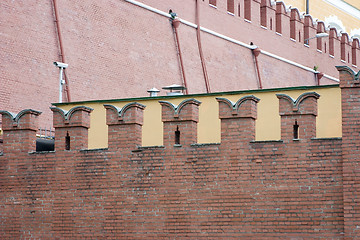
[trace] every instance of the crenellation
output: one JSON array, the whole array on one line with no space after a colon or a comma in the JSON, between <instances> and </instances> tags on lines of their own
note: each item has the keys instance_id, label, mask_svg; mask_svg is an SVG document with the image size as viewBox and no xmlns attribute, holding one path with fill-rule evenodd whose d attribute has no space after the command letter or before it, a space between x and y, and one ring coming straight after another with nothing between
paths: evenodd
<instances>
[{"instance_id":1,"label":"crenellation","mask_svg":"<svg viewBox=\"0 0 360 240\"><path fill-rule=\"evenodd\" d=\"M30 109L26 109L21 111L17 114L14 114L10 112L1 110L0 114L2 114L2 129L5 130L14 130L18 129L20 130L22 129L37 130L38 126L37 125L37 121L38 117L41 113L41 112L34 110Z\"/></svg>"},{"instance_id":2,"label":"crenellation","mask_svg":"<svg viewBox=\"0 0 360 240\"><path fill-rule=\"evenodd\" d=\"M135 123L141 125L143 124L143 115L142 113L146 106L142 104L135 102L134 102L126 104L123 108L119 108L115 106L106 104L103 106L106 108L107 112L106 116L107 116L106 120L108 125L118 124L118 122L122 122L124 124L130 124Z\"/></svg>"},{"instance_id":3,"label":"crenellation","mask_svg":"<svg viewBox=\"0 0 360 240\"><path fill-rule=\"evenodd\" d=\"M164 146L170 147L176 145L185 145L187 146L197 142L197 125L199 118L199 105L202 103L195 99L186 99L177 106L169 102L165 101L158 101L162 106L162 110L163 132L164 132L163 139Z\"/></svg>"},{"instance_id":4,"label":"crenellation","mask_svg":"<svg viewBox=\"0 0 360 240\"><path fill-rule=\"evenodd\" d=\"M352 51L351 49L352 62L351 62L353 66L357 66L357 63L360 58L360 40L357 38L353 38L352 41Z\"/></svg>"},{"instance_id":5,"label":"crenellation","mask_svg":"<svg viewBox=\"0 0 360 240\"><path fill-rule=\"evenodd\" d=\"M333 57L339 58L340 48L340 40L338 36L338 34L336 28L330 28L329 33L329 55ZM339 48L339 53L338 53L334 50L338 50Z\"/></svg>"},{"instance_id":6,"label":"crenellation","mask_svg":"<svg viewBox=\"0 0 360 240\"><path fill-rule=\"evenodd\" d=\"M347 62L347 63L351 63L350 53L351 55L352 53L352 48L351 44L350 39L347 33L341 33L341 51L340 56L341 54L341 60Z\"/></svg>"},{"instance_id":7,"label":"crenellation","mask_svg":"<svg viewBox=\"0 0 360 240\"><path fill-rule=\"evenodd\" d=\"M317 105L317 99L319 99L320 95L314 92L306 93L299 96L295 101L287 95L283 94L276 94L279 99L279 113L281 117L281 139L284 140L310 139L316 137L316 127Z\"/></svg>"},{"instance_id":8,"label":"crenellation","mask_svg":"<svg viewBox=\"0 0 360 240\"><path fill-rule=\"evenodd\" d=\"M268 30L275 31L276 19L276 7L274 7L274 5L271 0L261 0L260 14L261 18L261 26L263 26L267 28Z\"/></svg>"},{"instance_id":9,"label":"crenellation","mask_svg":"<svg viewBox=\"0 0 360 240\"><path fill-rule=\"evenodd\" d=\"M29 109L25 109L16 114L11 113L7 111L0 111L0 113L2 116L3 143L3 153L7 154L19 152L24 152L35 151L36 147L36 132L38 129L38 116L42 113L35 110Z\"/></svg>"},{"instance_id":10,"label":"crenellation","mask_svg":"<svg viewBox=\"0 0 360 240\"><path fill-rule=\"evenodd\" d=\"M315 36L317 34L317 30L316 27L317 27L314 23L312 16L307 14L308 15L304 15L304 44L305 44L311 48L316 49L314 44L315 43L311 44L311 41L305 39L309 39L311 36Z\"/></svg>"},{"instance_id":11,"label":"crenellation","mask_svg":"<svg viewBox=\"0 0 360 240\"><path fill-rule=\"evenodd\" d=\"M107 104L103 106L106 108L106 123L108 126L108 149L129 148L136 148L137 146L141 146L142 133L143 117L143 112L146 106L142 104L135 102L126 104L123 108L119 108L115 106Z\"/></svg>"},{"instance_id":12,"label":"crenellation","mask_svg":"<svg viewBox=\"0 0 360 240\"><path fill-rule=\"evenodd\" d=\"M73 108L68 111L62 109L57 107L53 107L49 108L53 111L53 125L55 129L55 150L57 151L86 149L88 146L88 130L90 127L90 114L94 109L87 107L83 106L79 106Z\"/></svg>"},{"instance_id":13,"label":"crenellation","mask_svg":"<svg viewBox=\"0 0 360 240\"><path fill-rule=\"evenodd\" d=\"M88 128L90 127L90 120L89 116L90 114L93 109L88 107L82 106L78 106L66 111L57 107L53 107L49 108L53 111L54 116L53 120L53 124L54 128L58 127L59 128L67 126L85 127Z\"/></svg>"},{"instance_id":14,"label":"crenellation","mask_svg":"<svg viewBox=\"0 0 360 240\"><path fill-rule=\"evenodd\" d=\"M325 48L327 48L326 39L324 41L323 38L318 38L316 39L317 43L317 50L319 50L325 53L327 53L328 50ZM322 21L317 21L317 25L316 30L317 28L316 34L321 33L327 33L326 30L325 23Z\"/></svg>"},{"instance_id":15,"label":"crenellation","mask_svg":"<svg viewBox=\"0 0 360 240\"><path fill-rule=\"evenodd\" d=\"M285 37L289 37L290 39L290 30L289 32L290 26L290 15L287 8L286 7L285 3L281 1L277 1L276 4L276 32L280 34Z\"/></svg>"},{"instance_id":16,"label":"crenellation","mask_svg":"<svg viewBox=\"0 0 360 240\"><path fill-rule=\"evenodd\" d=\"M260 14L261 14L260 10L261 0L244 0L242 10L240 14L246 22L254 24L256 26L261 26L261 18Z\"/></svg>"},{"instance_id":17,"label":"crenellation","mask_svg":"<svg viewBox=\"0 0 360 240\"><path fill-rule=\"evenodd\" d=\"M300 43L303 43L304 37L304 23L303 16L302 16L297 8L291 8L290 28L290 37Z\"/></svg>"},{"instance_id":18,"label":"crenellation","mask_svg":"<svg viewBox=\"0 0 360 240\"><path fill-rule=\"evenodd\" d=\"M243 18L246 22L270 31L275 31L277 35L287 38L291 41L305 46L309 48L309 50L297 48L300 51L305 51L311 54L309 51L314 51L314 56L316 51L319 53L324 53L324 55L317 55L315 59L327 58L324 60L332 62L335 61L334 65L338 65L340 61L344 62L350 66L357 67L356 62L356 58L359 58L360 50L358 47L354 47L349 40L342 43L342 39L341 35L346 33L338 33L335 27L328 29L324 22L313 18L312 15L300 13L299 9L286 6L284 2L280 1L274 2L270 0L245 0L238 3L234 2L234 9L237 7L240 14L235 14L236 17ZM228 11L228 5L232 5L233 3L224 3L224 5L215 2L211 5L217 4L217 11ZM312 39L318 33L329 33L328 37ZM288 47L292 47L291 42L289 42ZM314 62L314 66L318 65ZM305 40L310 38L312 40ZM313 66L307 66L311 68Z\"/></svg>"},{"instance_id":19,"label":"crenellation","mask_svg":"<svg viewBox=\"0 0 360 240\"><path fill-rule=\"evenodd\" d=\"M245 118L246 117L256 119L257 117L257 104L260 100L260 99L252 95L250 96L246 96L241 98L236 102L235 103L225 98L216 98L219 104L219 117L220 119L231 118L237 118L241 117Z\"/></svg>"},{"instance_id":20,"label":"crenellation","mask_svg":"<svg viewBox=\"0 0 360 240\"><path fill-rule=\"evenodd\" d=\"M261 26L261 21L260 10L261 0L243 0L246 2L244 4L245 8L245 19L249 20L253 24L256 26ZM247 2L245 1L249 1Z\"/></svg>"},{"instance_id":21,"label":"crenellation","mask_svg":"<svg viewBox=\"0 0 360 240\"><path fill-rule=\"evenodd\" d=\"M219 105L219 117L221 120L221 139L222 147L229 147L230 143L234 144L236 148L240 142L249 142L255 140L255 121L257 117L257 103L261 100L253 96L246 96L241 98L235 103L225 98L217 98Z\"/></svg>"},{"instance_id":22,"label":"crenellation","mask_svg":"<svg viewBox=\"0 0 360 240\"><path fill-rule=\"evenodd\" d=\"M187 99L183 101L178 105L177 106L169 102L165 101L159 101L159 102L162 106L162 121L165 122L177 120L182 121L191 121L198 122L198 106L202 103L195 99Z\"/></svg>"}]
</instances>

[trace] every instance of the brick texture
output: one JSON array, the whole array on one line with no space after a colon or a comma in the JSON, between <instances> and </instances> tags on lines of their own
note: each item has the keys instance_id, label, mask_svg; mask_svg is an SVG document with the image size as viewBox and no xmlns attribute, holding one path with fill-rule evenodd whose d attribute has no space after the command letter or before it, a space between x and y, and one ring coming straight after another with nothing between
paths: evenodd
<instances>
[{"instance_id":1,"label":"brick texture","mask_svg":"<svg viewBox=\"0 0 360 240\"><path fill-rule=\"evenodd\" d=\"M56 132L56 152L31 152L27 149L19 148L19 144L28 142L27 138L19 140L19 134L28 134L29 128L15 130L16 134L6 134L14 128L11 121L6 120L4 144L8 146L0 157L0 239L181 239L356 239L360 237L359 228L359 147L359 93L358 76L347 67L339 67L342 91L343 138L316 139L313 134L316 115L317 93L306 93L294 101L286 95L279 96L279 112L282 118L297 117L300 128L306 125L296 142L285 134L281 141L253 141L255 126L257 97L249 96L240 99L235 103L219 97L219 116L222 122L222 138L220 144L196 144L196 132L200 103L195 99L187 99L177 106L161 101L164 130L164 146L142 147L136 146L141 135L142 111L144 106L133 103L122 109L107 105L107 123L111 126L119 126L119 131L110 138L109 149L83 150L84 145L66 150L62 142L58 143L58 134L63 138L63 128L84 144L87 140L87 135L80 132L79 128L87 129L91 109L80 107L71 110L66 114L58 109L53 109ZM37 112L29 111L21 117L18 126L36 125ZM180 132L180 144L175 144L176 127ZM282 121L283 126L292 130L292 126ZM2 112L5 120L9 114Z\"/></svg>"},{"instance_id":2,"label":"brick texture","mask_svg":"<svg viewBox=\"0 0 360 240\"><path fill-rule=\"evenodd\" d=\"M360 72L356 74L350 69L346 67L337 67L340 73L340 77L342 80L340 85L342 97L343 131L342 150L343 148L343 177L344 175L343 184L344 214L345 232L348 239L354 239L360 237L360 156L360 122L359 118L360 114L360 82L359 78Z\"/></svg>"},{"instance_id":3,"label":"brick texture","mask_svg":"<svg viewBox=\"0 0 360 240\"><path fill-rule=\"evenodd\" d=\"M171 84L183 84L173 30L168 17L151 12L123 0L63 0L58 2L59 21L66 60L69 66L66 70L69 81L70 92L72 101L79 101L110 98L144 97L148 95L147 90L153 87L160 89ZM48 107L58 100L59 85L58 81L59 71L52 63L60 60L53 10L52 0L24 1L2 0L0 5L3 21L1 27L0 56L3 60L0 69L0 109L16 112L28 108L40 110L44 113L39 117L39 127L50 129L52 114ZM247 44L253 43L261 49L312 68L319 64L319 71L334 77L338 76L334 65L345 64L355 69L360 57L359 41L354 39L351 47L347 34L340 38L334 30L330 30L330 38L321 39L321 49L315 39L309 42L309 47L304 47L304 30L311 34L315 34L310 17L300 18L299 12L295 8L288 12L282 2L278 2L274 6L270 1L248 0L234 1L234 15L227 14L227 1L216 1L216 8L209 6L210 1L199 1L199 17L201 26ZM257 88L257 75L250 50L207 33L201 31L201 40L211 91L216 92ZM260 53L258 59L263 88L285 87L316 84L314 74ZM197 43L196 30L182 23L178 29L189 93L202 93L206 91ZM195 23L195 4L193 0L138 0L143 3L167 13L171 8L182 19ZM323 84L335 84L324 76L319 83ZM251 16L251 23L245 20L245 14ZM345 63L341 63L341 55L345 59ZM290 40L290 32L292 37L295 41ZM323 51L318 53L317 48ZM162 89L160 94L165 94Z\"/></svg>"},{"instance_id":4,"label":"brick texture","mask_svg":"<svg viewBox=\"0 0 360 240\"><path fill-rule=\"evenodd\" d=\"M111 148L134 148L137 146L141 146L141 133L143 122L143 111L145 107L144 105L137 103L130 103L120 109L112 105L103 105L107 110L106 120L108 127L108 146L111 150Z\"/></svg>"},{"instance_id":5,"label":"brick texture","mask_svg":"<svg viewBox=\"0 0 360 240\"><path fill-rule=\"evenodd\" d=\"M188 99L183 101L177 106L165 101L159 101L162 106L162 118L164 129L163 131L164 133L163 139L164 145L170 147L174 145L188 145L197 142L197 124L199 117L199 112L198 107L202 103L194 99ZM176 130L178 135L176 138Z\"/></svg>"},{"instance_id":6,"label":"brick texture","mask_svg":"<svg viewBox=\"0 0 360 240\"><path fill-rule=\"evenodd\" d=\"M68 150L72 149L76 150L83 149L87 149L88 145L88 129L90 126L90 113L93 109L83 106L71 108L68 112L56 107L52 107L51 109L54 113L53 122L55 129L55 150L65 149Z\"/></svg>"},{"instance_id":7,"label":"brick texture","mask_svg":"<svg viewBox=\"0 0 360 240\"><path fill-rule=\"evenodd\" d=\"M317 99L321 96L316 93L305 93L298 97L298 99L294 101L291 97L283 94L276 94L279 99L279 113L281 117L281 137L283 140L287 140L305 138L312 138L316 137L316 127L317 105ZM297 129L294 130L294 125L297 125ZM295 131L298 133L293 133Z\"/></svg>"}]
</instances>

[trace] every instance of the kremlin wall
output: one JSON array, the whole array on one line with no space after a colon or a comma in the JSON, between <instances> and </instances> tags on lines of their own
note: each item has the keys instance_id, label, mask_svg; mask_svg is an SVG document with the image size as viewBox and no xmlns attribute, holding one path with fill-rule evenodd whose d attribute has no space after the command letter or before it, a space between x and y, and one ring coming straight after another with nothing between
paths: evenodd
<instances>
[{"instance_id":1,"label":"kremlin wall","mask_svg":"<svg viewBox=\"0 0 360 240\"><path fill-rule=\"evenodd\" d=\"M197 143L197 130L201 102L194 98L189 98L176 105L168 101L159 101L163 126L163 146L141 146L145 105L135 102L129 103L120 108L109 104L104 104L108 129L108 148L87 149L89 128L93 109L85 106L76 106L67 111L57 107L52 107L55 131L55 151L40 152L34 150L40 112L29 109L23 110L15 116L6 111L2 111L4 136L3 152L0 156L1 220L0 235L2 239L233 239L356 239L360 237L360 174L359 156L360 152L360 100L360 72L356 73L347 66L337 67L340 73L342 136L333 138L318 138L316 134L319 94L313 91L303 93L295 99L284 93L275 93L279 103L278 111L281 121L281 140L255 141L257 106L262 100L252 95L243 96L235 102L223 97L217 97L219 118L221 122L221 143Z\"/></svg>"},{"instance_id":2,"label":"kremlin wall","mask_svg":"<svg viewBox=\"0 0 360 240\"><path fill-rule=\"evenodd\" d=\"M261 0L190 0L178 1L156 0L111 0L13 1L4 0L0 5L5 22L1 22L0 56L3 61L0 67L0 108L3 142L0 147L0 239L350 239L360 239L360 119L359 40L332 28L328 29L325 23L280 2ZM51 127L55 133L53 152L36 150L38 128ZM62 61L70 65L65 69L63 97L59 100L59 68L53 66L53 61ZM167 96L162 87L174 84L186 86L185 95ZM154 87L161 89L158 97L148 97L147 90ZM325 31L329 37L305 40Z\"/></svg>"},{"instance_id":3,"label":"kremlin wall","mask_svg":"<svg viewBox=\"0 0 360 240\"><path fill-rule=\"evenodd\" d=\"M234 4L228 6L226 1L161 1L157 0L129 1L122 0L80 1L41 1L35 3L28 1L2 1L1 7L4 19L0 41L0 56L4 60L0 69L2 86L0 90L0 108L15 112L28 108L38 109L43 112L39 120L42 128L51 126L52 115L48 108L53 103L59 102L59 69L51 63L64 60L69 66L65 71L67 84L63 93L63 102L108 99L113 99L148 96L146 90L155 87L161 90L160 95L166 94L161 88L173 84L186 85L189 94L207 93L259 89L338 84L335 65L346 65L357 72L360 59L359 40L350 38L348 34L337 32L335 28L330 29L321 21L300 13L298 9L287 6L282 2L247 0L233 0ZM180 24L177 28L177 38L172 24L171 17L168 13L170 9L177 14ZM322 32L328 33L330 37L308 40L304 40ZM319 72L323 77L318 81ZM63 47L60 53L60 40ZM55 20L55 9L58 14Z\"/></svg>"}]
</instances>

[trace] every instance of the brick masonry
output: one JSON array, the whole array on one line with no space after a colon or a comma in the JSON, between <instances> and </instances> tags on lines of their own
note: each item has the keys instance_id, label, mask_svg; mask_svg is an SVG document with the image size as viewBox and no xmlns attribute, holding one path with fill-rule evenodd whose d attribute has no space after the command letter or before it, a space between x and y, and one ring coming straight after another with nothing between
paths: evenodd
<instances>
[{"instance_id":1,"label":"brick masonry","mask_svg":"<svg viewBox=\"0 0 360 240\"><path fill-rule=\"evenodd\" d=\"M56 152L33 152L34 147L29 140L30 135L35 139L36 120L39 112L31 110L23 111L15 117L3 111L4 136L4 151L0 158L0 239L238 239L356 239L360 237L359 183L360 179L359 150L359 75L347 67L339 67L342 92L343 137L335 139L318 139L313 136L319 95L313 92L301 95L296 101L285 95L278 95L283 134L281 141L254 141L257 97L249 96L240 99L235 103L223 98L218 98L222 131L220 144L197 144L196 132L200 102L195 99L187 99L177 106L161 101L164 126L164 146L144 147L139 146L144 106L135 102L120 109L106 104L109 132L109 149L86 150L87 131L91 109L79 106L67 112L53 107L56 138ZM299 125L299 135L297 139L292 138L294 117ZM65 150L65 129L70 134L70 150ZM175 141L175 131L179 131L179 139Z\"/></svg>"},{"instance_id":2,"label":"brick masonry","mask_svg":"<svg viewBox=\"0 0 360 240\"><path fill-rule=\"evenodd\" d=\"M59 20L66 61L69 65L66 71L70 84L71 101L80 101L109 98L143 97L148 95L147 90L153 87L160 89L171 84L183 84L173 30L168 17L157 14L123 0L64 0L58 1ZM312 68L317 65L320 71L334 77L338 76L334 65L346 65L356 70L360 59L359 42L356 38L351 42L346 32L340 37L335 29L326 30L323 22L319 21L314 24L310 16L303 17L296 8L289 10L281 1L273 5L270 0L235 0L231 9L226 6L226 1L212 1L217 7L209 6L209 0L199 2L200 25L204 27L247 44L252 42L261 49ZM53 10L52 0L24 1L1 0L0 8L3 18L0 41L0 57L3 61L0 67L0 109L16 112L25 109L36 109L44 113L38 118L40 127L49 129L52 122L52 113L48 108L52 102L58 102L58 84L59 71L51 62L60 60ZM210 85L212 92L232 91L258 88L253 56L250 50L207 33L201 31L201 41ZM260 53L258 60L263 88L300 86L316 84L314 73L289 65ZM178 29L189 94L206 92L197 43L196 30L182 23ZM195 2L191 0L140 0L145 4L167 13L171 8L182 19L195 23ZM308 47L304 45L304 36L326 31L330 33L330 37L316 40L311 40ZM323 76L321 84L337 84ZM228 10L234 13L229 15Z\"/></svg>"}]
</instances>

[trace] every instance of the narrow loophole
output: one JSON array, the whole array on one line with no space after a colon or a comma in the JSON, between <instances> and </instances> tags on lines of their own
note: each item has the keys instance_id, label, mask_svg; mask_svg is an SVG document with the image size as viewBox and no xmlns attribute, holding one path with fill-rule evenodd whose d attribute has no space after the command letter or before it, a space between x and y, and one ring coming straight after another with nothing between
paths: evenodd
<instances>
[{"instance_id":1,"label":"narrow loophole","mask_svg":"<svg viewBox=\"0 0 360 240\"><path fill-rule=\"evenodd\" d=\"M70 150L70 137L68 131L65 137L65 150Z\"/></svg>"},{"instance_id":2,"label":"narrow loophole","mask_svg":"<svg viewBox=\"0 0 360 240\"><path fill-rule=\"evenodd\" d=\"M299 126L297 122L297 120L295 120L295 124L293 126L293 137L294 139L298 139L299 137Z\"/></svg>"},{"instance_id":3,"label":"narrow loophole","mask_svg":"<svg viewBox=\"0 0 360 240\"><path fill-rule=\"evenodd\" d=\"M178 127L177 125L177 130L175 132L175 144L180 144L180 132Z\"/></svg>"}]
</instances>

